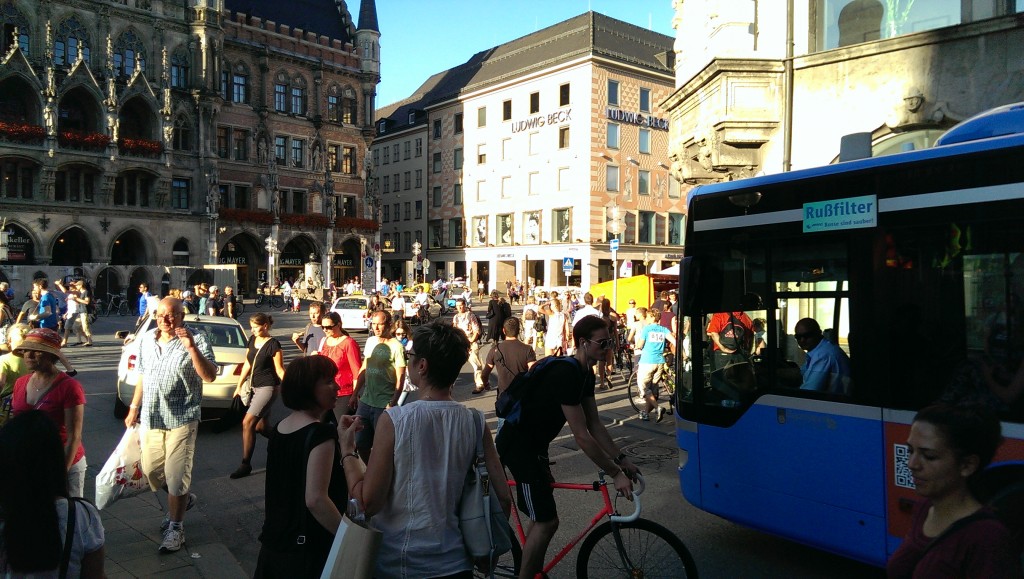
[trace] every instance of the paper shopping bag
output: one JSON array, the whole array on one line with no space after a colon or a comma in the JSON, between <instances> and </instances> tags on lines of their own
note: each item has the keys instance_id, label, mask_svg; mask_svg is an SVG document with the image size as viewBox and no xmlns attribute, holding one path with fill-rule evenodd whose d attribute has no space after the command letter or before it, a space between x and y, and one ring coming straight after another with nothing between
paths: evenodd
<instances>
[{"instance_id":1,"label":"paper shopping bag","mask_svg":"<svg viewBox=\"0 0 1024 579\"><path fill-rule=\"evenodd\" d=\"M118 445L96 477L96 489L95 504L98 509L103 509L121 498L129 497L149 489L149 484L142 472L141 465L141 444L138 424L127 429Z\"/></svg>"},{"instance_id":2,"label":"paper shopping bag","mask_svg":"<svg viewBox=\"0 0 1024 579\"><path fill-rule=\"evenodd\" d=\"M375 568L375 564L382 537L381 532L353 521L346 514L343 518L337 531L322 574L320 579L372 579Z\"/></svg>"}]
</instances>

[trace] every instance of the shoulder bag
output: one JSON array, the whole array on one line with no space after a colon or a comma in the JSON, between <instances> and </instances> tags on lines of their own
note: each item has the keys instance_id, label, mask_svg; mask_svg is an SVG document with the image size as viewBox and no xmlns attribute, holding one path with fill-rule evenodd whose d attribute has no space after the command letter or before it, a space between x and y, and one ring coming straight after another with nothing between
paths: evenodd
<instances>
[{"instance_id":1,"label":"shoulder bag","mask_svg":"<svg viewBox=\"0 0 1024 579\"><path fill-rule=\"evenodd\" d=\"M471 410L475 415L477 426L476 453L468 471L462 493L459 508L459 526L468 553L472 558L489 557L489 569L493 570L498 557L511 550L511 530L506 516L496 495L490 492L490 483L483 449L484 415L480 410Z\"/></svg>"}]
</instances>

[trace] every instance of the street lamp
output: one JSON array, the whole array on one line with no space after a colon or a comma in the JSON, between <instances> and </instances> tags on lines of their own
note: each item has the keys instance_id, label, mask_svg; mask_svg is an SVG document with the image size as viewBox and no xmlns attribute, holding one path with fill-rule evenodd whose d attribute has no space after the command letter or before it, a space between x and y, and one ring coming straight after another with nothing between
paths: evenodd
<instances>
[{"instance_id":1,"label":"street lamp","mask_svg":"<svg viewBox=\"0 0 1024 579\"><path fill-rule=\"evenodd\" d=\"M421 267L419 259L421 252L422 245L419 241L415 241L412 245L412 252L414 256L414 272ZM414 281L418 281L415 272L414 274Z\"/></svg>"},{"instance_id":2,"label":"street lamp","mask_svg":"<svg viewBox=\"0 0 1024 579\"><path fill-rule=\"evenodd\" d=\"M264 239L266 243L265 248L268 254L268 268L267 279L268 285L273 284L271 287L276 287L276 274L275 270L276 260L276 255L278 251L278 245L277 240L271 235Z\"/></svg>"}]
</instances>

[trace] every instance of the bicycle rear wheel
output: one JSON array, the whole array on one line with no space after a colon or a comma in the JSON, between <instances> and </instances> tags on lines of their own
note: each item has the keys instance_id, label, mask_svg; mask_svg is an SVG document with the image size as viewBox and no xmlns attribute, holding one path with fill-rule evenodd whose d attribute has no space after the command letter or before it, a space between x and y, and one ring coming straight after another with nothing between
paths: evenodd
<instances>
[{"instance_id":1,"label":"bicycle rear wheel","mask_svg":"<svg viewBox=\"0 0 1024 579\"><path fill-rule=\"evenodd\" d=\"M627 384L627 396L633 409L638 413L642 410L646 410L646 402L639 384L639 372L634 370L630 375Z\"/></svg>"},{"instance_id":2,"label":"bicycle rear wheel","mask_svg":"<svg viewBox=\"0 0 1024 579\"><path fill-rule=\"evenodd\" d=\"M596 578L630 577L688 579L698 577L696 565L691 555L681 540L666 528L646 519L639 519L631 523L616 524L622 543L622 552L617 548L612 522L605 522L588 535L582 544L577 560L577 577L581 579Z\"/></svg>"}]
</instances>

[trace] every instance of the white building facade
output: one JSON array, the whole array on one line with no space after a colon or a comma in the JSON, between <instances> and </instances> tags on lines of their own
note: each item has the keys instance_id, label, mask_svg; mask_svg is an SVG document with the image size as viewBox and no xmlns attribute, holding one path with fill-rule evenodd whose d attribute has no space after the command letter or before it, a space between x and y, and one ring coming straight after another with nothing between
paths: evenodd
<instances>
[{"instance_id":1,"label":"white building facade","mask_svg":"<svg viewBox=\"0 0 1024 579\"><path fill-rule=\"evenodd\" d=\"M588 13L474 56L464 65L432 76L411 99L426 111L428 219L425 250L435 276L468 278L474 287L482 279L487 289L503 290L508 279L548 286L588 286L613 277L608 220L615 206L622 217L617 264L622 272L655 270L679 260L684 209L678 186L671 186L668 161L668 117L659 104L673 91L670 61L672 39L595 13ZM380 110L377 119L402 117L410 104ZM573 268L567 275L562 267L568 257Z\"/></svg>"}]
</instances>

